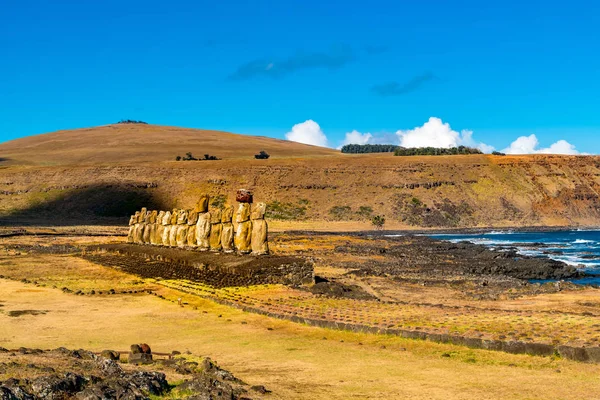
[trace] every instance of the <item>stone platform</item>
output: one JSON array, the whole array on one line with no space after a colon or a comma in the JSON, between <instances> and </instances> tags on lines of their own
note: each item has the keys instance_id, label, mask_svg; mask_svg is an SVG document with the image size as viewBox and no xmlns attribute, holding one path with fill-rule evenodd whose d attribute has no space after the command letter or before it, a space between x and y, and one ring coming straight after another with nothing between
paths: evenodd
<instances>
[{"instance_id":1,"label":"stone platform","mask_svg":"<svg viewBox=\"0 0 600 400\"><path fill-rule=\"evenodd\" d=\"M298 285L309 284L314 281L314 268L312 263L303 259L295 257L270 255L257 257L244 255L204 252L183 249L131 244L109 244L89 247L83 257L94 262L119 269L146 278L181 279L205 283L215 287L245 286L261 284L273 284Z\"/></svg>"}]
</instances>

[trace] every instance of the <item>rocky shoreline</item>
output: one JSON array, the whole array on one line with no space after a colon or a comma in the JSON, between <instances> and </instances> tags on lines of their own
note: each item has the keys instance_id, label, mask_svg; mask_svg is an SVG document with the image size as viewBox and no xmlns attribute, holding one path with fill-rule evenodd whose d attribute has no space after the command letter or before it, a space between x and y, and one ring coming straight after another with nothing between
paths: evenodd
<instances>
[{"instance_id":1,"label":"rocky shoreline","mask_svg":"<svg viewBox=\"0 0 600 400\"><path fill-rule=\"evenodd\" d=\"M518 254L515 250L508 250L502 251L490 249L485 246L468 242L453 243L422 236L403 236L392 238L387 238L385 247L380 245L368 246L361 245L339 246L334 249L335 253L347 253L364 256L369 255L383 256L384 260L368 261L357 268L356 273L361 274L378 275L384 273L398 275L405 273L417 273L425 277L442 279L454 276L467 275L507 277L523 280L546 279L561 280L582 277L583 273L576 268L565 263L545 258L530 257Z\"/></svg>"}]
</instances>

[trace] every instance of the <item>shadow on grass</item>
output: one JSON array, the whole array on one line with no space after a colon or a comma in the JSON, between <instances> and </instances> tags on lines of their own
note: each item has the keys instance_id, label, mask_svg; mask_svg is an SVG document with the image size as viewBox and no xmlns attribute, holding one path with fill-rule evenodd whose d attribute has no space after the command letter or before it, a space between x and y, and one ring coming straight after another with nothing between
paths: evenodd
<instances>
[{"instance_id":1,"label":"shadow on grass","mask_svg":"<svg viewBox=\"0 0 600 400\"><path fill-rule=\"evenodd\" d=\"M157 198L152 188L133 187L129 185L105 184L75 190L65 193L54 199L40 202L26 209L18 210L0 218L0 226L19 226L24 225L55 226L78 225L120 225L127 226L130 215L134 214L136 210L146 207L150 210L165 210L173 207Z\"/></svg>"}]
</instances>

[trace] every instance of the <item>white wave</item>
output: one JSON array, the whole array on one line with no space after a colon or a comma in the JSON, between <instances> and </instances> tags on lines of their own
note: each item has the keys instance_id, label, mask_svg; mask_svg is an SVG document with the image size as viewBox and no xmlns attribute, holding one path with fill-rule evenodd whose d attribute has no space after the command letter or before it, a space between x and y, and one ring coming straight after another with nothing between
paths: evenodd
<instances>
[{"instance_id":1,"label":"white wave","mask_svg":"<svg viewBox=\"0 0 600 400\"><path fill-rule=\"evenodd\" d=\"M544 254L543 252L535 250L533 250L525 248L517 248L519 254L527 256L537 257L538 256L543 256Z\"/></svg>"},{"instance_id":2,"label":"white wave","mask_svg":"<svg viewBox=\"0 0 600 400\"><path fill-rule=\"evenodd\" d=\"M470 242L474 244L477 244L489 246L510 245L514 242L512 242L507 240L497 240L478 238L459 238L455 239L450 239L449 241L453 243L457 243L465 241Z\"/></svg>"},{"instance_id":3,"label":"white wave","mask_svg":"<svg viewBox=\"0 0 600 400\"><path fill-rule=\"evenodd\" d=\"M582 266L586 268L597 267L598 265L597 263L586 261L582 259L577 255L550 255L549 258L554 260L563 262L569 265L574 266L580 267Z\"/></svg>"},{"instance_id":4,"label":"white wave","mask_svg":"<svg viewBox=\"0 0 600 400\"><path fill-rule=\"evenodd\" d=\"M510 230L506 231L492 231L484 233L484 235L497 235L512 234L515 232L513 231Z\"/></svg>"},{"instance_id":5,"label":"white wave","mask_svg":"<svg viewBox=\"0 0 600 400\"><path fill-rule=\"evenodd\" d=\"M595 241L591 240L579 239L577 239L572 243L577 244L582 244L591 243L595 243Z\"/></svg>"}]
</instances>

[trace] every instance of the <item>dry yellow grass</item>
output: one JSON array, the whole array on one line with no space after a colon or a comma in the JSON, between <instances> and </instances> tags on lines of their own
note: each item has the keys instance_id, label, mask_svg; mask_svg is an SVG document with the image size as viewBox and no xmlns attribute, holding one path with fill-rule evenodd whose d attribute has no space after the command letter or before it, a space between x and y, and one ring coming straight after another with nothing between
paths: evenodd
<instances>
[{"instance_id":1,"label":"dry yellow grass","mask_svg":"<svg viewBox=\"0 0 600 400\"><path fill-rule=\"evenodd\" d=\"M264 384L274 391L273 398L298 399L398 398L425 399L571 399L594 398L600 389L599 366L543 358L464 349L460 347L374 335L365 335L314 328L245 313L199 299L182 308L173 303L149 295L92 297L84 297L65 294L53 289L32 287L18 282L0 280L0 298L4 311L0 316L0 344L10 347L28 346L44 348L61 346L99 350L106 348L125 349L129 344L142 341L151 343L155 351L190 350L195 354L211 356L239 377L252 384ZM34 316L8 317L7 311L23 309L44 309L47 314ZM168 299L181 294L165 293ZM441 357L445 353L451 357Z\"/></svg>"},{"instance_id":2,"label":"dry yellow grass","mask_svg":"<svg viewBox=\"0 0 600 400\"><path fill-rule=\"evenodd\" d=\"M147 163L161 161L174 161L177 155L183 156L190 151L197 158L202 158L205 153L223 158L251 158L261 150L265 150L275 158L281 157L316 156L337 154L334 150L277 139L236 134L218 131L153 125L133 124L114 124L89 128L60 131L18 139L0 144L0 154L9 160L9 164L39 165L93 163L138 162Z\"/></svg>"},{"instance_id":3,"label":"dry yellow grass","mask_svg":"<svg viewBox=\"0 0 600 400\"><path fill-rule=\"evenodd\" d=\"M292 399L404 398L419 399L570 399L593 398L600 389L600 366L573 362L558 358L507 354L382 335L361 334L317 328L247 313L165 286L170 283L142 279L70 256L17 253L4 250L0 256L0 274L16 279L26 278L44 287L0 278L0 346L9 348L26 347L53 348L61 346L73 348L126 350L131 343L148 342L158 352L189 350L199 356L209 356L250 384L263 384L274 391L273 398ZM533 297L500 302L470 302L448 295L448 291L427 288L412 293L411 301L421 302L429 295L432 301L448 300L450 305L472 305L529 311L563 309L579 313L586 308L580 304L592 301L596 295L590 291ZM303 294L279 286L222 291L224 295L237 292L258 300L276 304L290 294L297 297ZM117 292L151 289L166 299L145 293L83 296L60 292L63 286L88 293L92 290L115 288ZM348 241L347 237L339 236L319 238L313 242L317 249ZM2 239L4 245L23 243L43 245L46 238L21 238ZM57 237L54 244L83 243L101 239L90 237ZM319 303L325 311L338 309L349 301L324 299ZM458 315L464 322L484 324L493 311L483 311L480 320ZM37 310L43 314L10 317L10 311ZM557 327L578 323L557 313ZM399 316L417 312L417 308L408 307ZM321 272L340 273L324 265ZM176 304L180 296L185 304L182 308ZM293 300L299 304L311 306L316 304ZM374 302L365 305L371 309L379 306ZM411 287L404 287L406 295L411 292ZM441 317L434 313L426 318ZM380 305L388 312L389 305Z\"/></svg>"}]
</instances>

